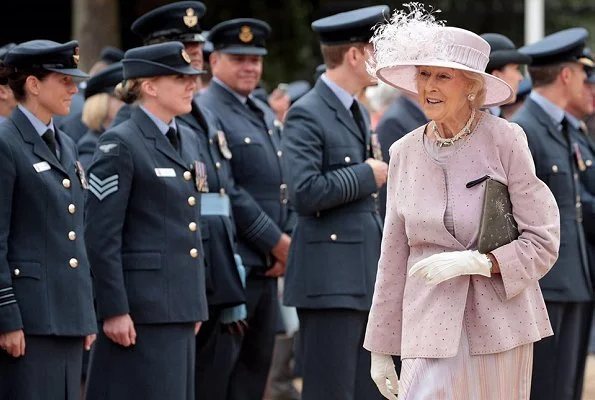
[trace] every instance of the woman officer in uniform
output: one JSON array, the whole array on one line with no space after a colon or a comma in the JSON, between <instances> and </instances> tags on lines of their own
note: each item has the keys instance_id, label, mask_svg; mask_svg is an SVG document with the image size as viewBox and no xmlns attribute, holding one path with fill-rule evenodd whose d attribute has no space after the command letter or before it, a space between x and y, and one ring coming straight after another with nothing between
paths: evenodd
<instances>
[{"instance_id":1,"label":"woman officer in uniform","mask_svg":"<svg viewBox=\"0 0 595 400\"><path fill-rule=\"evenodd\" d=\"M175 117L190 112L196 77L201 72L193 69L181 43L170 42L132 49L126 52L123 62L124 84L115 90L126 103L137 102L131 118L101 134L89 172L89 194L86 204L86 220L85 235L94 278L97 312L102 325L95 348L91 355L86 392L87 400L134 399L194 399L195 335L200 327L200 321L207 319L203 255L200 232L197 228L199 215L200 191L206 175L199 156L197 136L177 122Z\"/></svg>"},{"instance_id":2,"label":"woman officer in uniform","mask_svg":"<svg viewBox=\"0 0 595 400\"><path fill-rule=\"evenodd\" d=\"M90 271L83 236L84 173L77 160L76 146L68 136L54 126L53 117L68 115L72 96L78 91L73 77L87 77L78 68L78 43L74 41L63 44L45 40L36 40L23 43L11 49L0 66L0 79L9 84L19 105L0 128L0 174L2 181L0 202L0 399L79 399L83 345L90 349L96 329Z\"/></svg>"}]
</instances>

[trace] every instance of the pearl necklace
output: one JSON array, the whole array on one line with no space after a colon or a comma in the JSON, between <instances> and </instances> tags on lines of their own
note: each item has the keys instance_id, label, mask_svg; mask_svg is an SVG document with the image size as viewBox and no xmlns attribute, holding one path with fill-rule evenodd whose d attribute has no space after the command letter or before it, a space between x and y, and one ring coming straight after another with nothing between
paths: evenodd
<instances>
[{"instance_id":1,"label":"pearl necklace","mask_svg":"<svg viewBox=\"0 0 595 400\"><path fill-rule=\"evenodd\" d=\"M450 138L445 138L441 137L438 131L437 125L435 121L432 121L432 129L436 140L439 147L447 147L453 145L457 141L470 134L471 132L471 125L474 120L475 116L475 108L473 108L469 119L463 128L454 136Z\"/></svg>"}]
</instances>

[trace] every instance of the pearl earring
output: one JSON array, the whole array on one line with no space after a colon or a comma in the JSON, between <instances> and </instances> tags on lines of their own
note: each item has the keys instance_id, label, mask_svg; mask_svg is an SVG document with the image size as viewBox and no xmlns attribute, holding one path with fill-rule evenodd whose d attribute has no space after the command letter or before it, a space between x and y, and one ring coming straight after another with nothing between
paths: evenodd
<instances>
[{"instance_id":1,"label":"pearl earring","mask_svg":"<svg viewBox=\"0 0 595 400\"><path fill-rule=\"evenodd\" d=\"M467 97L469 101L469 102L473 102L475 99L475 95L472 93L470 93Z\"/></svg>"}]
</instances>

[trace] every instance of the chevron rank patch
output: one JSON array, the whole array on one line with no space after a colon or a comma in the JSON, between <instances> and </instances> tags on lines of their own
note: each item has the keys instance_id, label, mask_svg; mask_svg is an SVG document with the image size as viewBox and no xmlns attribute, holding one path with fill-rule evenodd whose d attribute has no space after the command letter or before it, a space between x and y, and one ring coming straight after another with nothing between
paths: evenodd
<instances>
[{"instance_id":1,"label":"chevron rank patch","mask_svg":"<svg viewBox=\"0 0 595 400\"><path fill-rule=\"evenodd\" d=\"M98 149L105 154L116 156L119 155L119 147L118 143L112 142L107 142L98 146Z\"/></svg>"},{"instance_id":2,"label":"chevron rank patch","mask_svg":"<svg viewBox=\"0 0 595 400\"><path fill-rule=\"evenodd\" d=\"M104 179L101 179L93 173L89 173L89 191L94 194L99 201L103 200L112 194L118 191L119 175L117 174L112 175Z\"/></svg>"}]
</instances>

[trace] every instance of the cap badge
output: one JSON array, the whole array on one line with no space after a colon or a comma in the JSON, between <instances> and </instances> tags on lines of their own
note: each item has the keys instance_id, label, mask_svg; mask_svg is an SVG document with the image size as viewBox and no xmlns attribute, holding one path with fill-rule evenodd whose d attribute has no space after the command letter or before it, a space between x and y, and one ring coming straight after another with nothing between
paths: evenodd
<instances>
[{"instance_id":1,"label":"cap badge","mask_svg":"<svg viewBox=\"0 0 595 400\"><path fill-rule=\"evenodd\" d=\"M191 28L197 25L198 21L198 17L196 16L195 12L192 8L188 8L187 10L186 8L186 14L183 18L184 23L187 27Z\"/></svg>"},{"instance_id":2,"label":"cap badge","mask_svg":"<svg viewBox=\"0 0 595 400\"><path fill-rule=\"evenodd\" d=\"M181 52L182 58L189 64L191 63L191 59L187 52L186 53L185 49L182 49Z\"/></svg>"},{"instance_id":3,"label":"cap badge","mask_svg":"<svg viewBox=\"0 0 595 400\"><path fill-rule=\"evenodd\" d=\"M76 65L78 65L80 60L79 51L79 47L76 47L74 50L73 58L75 66Z\"/></svg>"},{"instance_id":4,"label":"cap badge","mask_svg":"<svg viewBox=\"0 0 595 400\"><path fill-rule=\"evenodd\" d=\"M240 30L239 39L244 43L248 43L252 41L254 37L254 36L250 27L248 26L242 26Z\"/></svg>"},{"instance_id":5,"label":"cap badge","mask_svg":"<svg viewBox=\"0 0 595 400\"><path fill-rule=\"evenodd\" d=\"M582 57L578 59L578 61L579 63L589 68L593 68L595 64L594 63L592 60L586 57Z\"/></svg>"}]
</instances>

